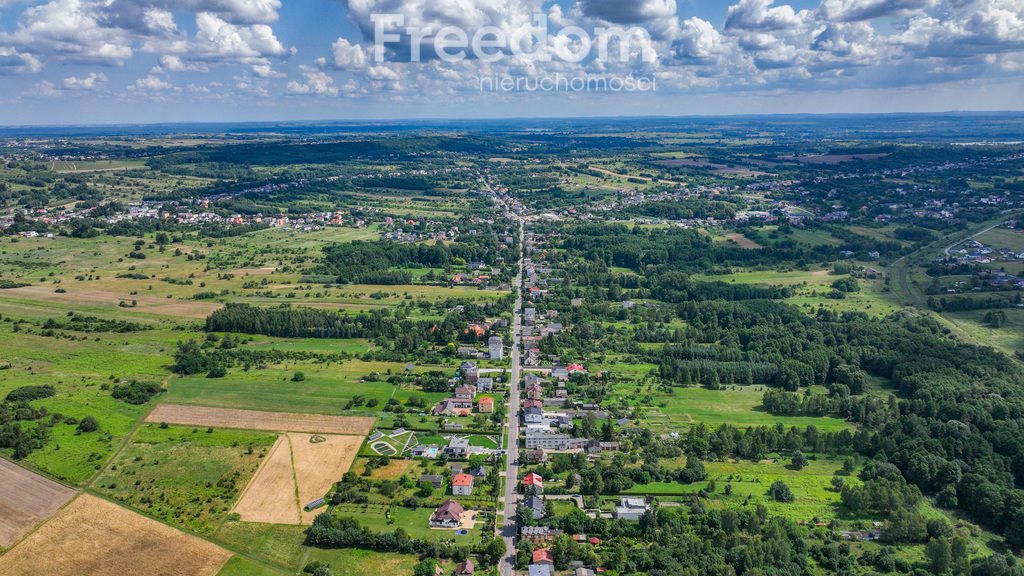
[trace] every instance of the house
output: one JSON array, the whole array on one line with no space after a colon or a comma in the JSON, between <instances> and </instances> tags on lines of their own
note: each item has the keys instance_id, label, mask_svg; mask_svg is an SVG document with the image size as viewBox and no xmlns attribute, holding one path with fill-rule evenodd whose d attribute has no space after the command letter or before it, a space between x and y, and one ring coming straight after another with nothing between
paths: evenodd
<instances>
[{"instance_id":1,"label":"house","mask_svg":"<svg viewBox=\"0 0 1024 576\"><path fill-rule=\"evenodd\" d=\"M455 398L449 398L435 405L431 412L435 416L464 416L469 415L472 411L473 404L472 400L468 400Z\"/></svg>"},{"instance_id":2,"label":"house","mask_svg":"<svg viewBox=\"0 0 1024 576\"><path fill-rule=\"evenodd\" d=\"M440 450L439 446L435 444L429 445L418 445L412 449L411 454L413 458L418 458L422 457L429 458L434 458Z\"/></svg>"},{"instance_id":3,"label":"house","mask_svg":"<svg viewBox=\"0 0 1024 576\"><path fill-rule=\"evenodd\" d=\"M614 515L616 519L623 520L639 520L643 514L649 510L649 506L643 498L629 497L621 497L619 505L615 507Z\"/></svg>"},{"instance_id":4,"label":"house","mask_svg":"<svg viewBox=\"0 0 1024 576\"><path fill-rule=\"evenodd\" d=\"M444 449L444 453L449 457L458 458L463 458L468 455L470 446L468 438L455 438L450 441L448 446Z\"/></svg>"},{"instance_id":5,"label":"house","mask_svg":"<svg viewBox=\"0 0 1024 576\"><path fill-rule=\"evenodd\" d=\"M484 397L479 400L478 405L478 413L494 413L494 399L490 397Z\"/></svg>"},{"instance_id":6,"label":"house","mask_svg":"<svg viewBox=\"0 0 1024 576\"><path fill-rule=\"evenodd\" d=\"M493 360L499 360L503 359L503 341L501 337L495 336L491 336L488 341L489 358Z\"/></svg>"},{"instance_id":7,"label":"house","mask_svg":"<svg viewBox=\"0 0 1024 576\"><path fill-rule=\"evenodd\" d=\"M568 379L569 373L566 367L562 366L556 366L551 369L551 377L561 380Z\"/></svg>"},{"instance_id":8,"label":"house","mask_svg":"<svg viewBox=\"0 0 1024 576\"><path fill-rule=\"evenodd\" d=\"M570 450L573 444L572 439L569 435L542 430L526 430L525 448L530 449L559 450Z\"/></svg>"},{"instance_id":9,"label":"house","mask_svg":"<svg viewBox=\"0 0 1024 576\"><path fill-rule=\"evenodd\" d=\"M553 565L544 565L532 564L528 566L528 576L554 576Z\"/></svg>"},{"instance_id":10,"label":"house","mask_svg":"<svg viewBox=\"0 0 1024 576\"><path fill-rule=\"evenodd\" d=\"M433 527L446 528L456 528L461 524L465 511L464 507L455 500L449 499L436 509L430 518L430 524Z\"/></svg>"},{"instance_id":11,"label":"house","mask_svg":"<svg viewBox=\"0 0 1024 576\"><path fill-rule=\"evenodd\" d=\"M547 456L543 449L529 449L522 452L522 456L525 462L532 463L547 463Z\"/></svg>"},{"instance_id":12,"label":"house","mask_svg":"<svg viewBox=\"0 0 1024 576\"><path fill-rule=\"evenodd\" d=\"M524 311L524 321L526 325L535 325L537 317L537 313L536 308L526 308Z\"/></svg>"},{"instance_id":13,"label":"house","mask_svg":"<svg viewBox=\"0 0 1024 576\"><path fill-rule=\"evenodd\" d=\"M539 520L545 517L546 513L546 509L544 501L539 496L531 496L524 499L522 505L526 506L532 513L534 520Z\"/></svg>"},{"instance_id":14,"label":"house","mask_svg":"<svg viewBox=\"0 0 1024 576\"><path fill-rule=\"evenodd\" d=\"M542 408L537 406L531 406L523 409L523 421L528 424L540 424L544 421Z\"/></svg>"},{"instance_id":15,"label":"house","mask_svg":"<svg viewBox=\"0 0 1024 576\"><path fill-rule=\"evenodd\" d=\"M478 466L465 471L469 474L476 478L485 478L487 475L487 470L485 466Z\"/></svg>"},{"instance_id":16,"label":"house","mask_svg":"<svg viewBox=\"0 0 1024 576\"><path fill-rule=\"evenodd\" d=\"M474 562L470 559L467 559L458 565L454 571L453 576L473 576L475 568Z\"/></svg>"},{"instance_id":17,"label":"house","mask_svg":"<svg viewBox=\"0 0 1024 576\"><path fill-rule=\"evenodd\" d=\"M547 527L543 526L527 526L522 528L520 535L521 540L524 540L529 542L535 546L542 545L552 540L555 536L554 531Z\"/></svg>"},{"instance_id":18,"label":"house","mask_svg":"<svg viewBox=\"0 0 1024 576\"><path fill-rule=\"evenodd\" d=\"M490 392L493 390L494 382L494 378L479 378L476 384L477 392Z\"/></svg>"},{"instance_id":19,"label":"house","mask_svg":"<svg viewBox=\"0 0 1024 576\"><path fill-rule=\"evenodd\" d=\"M466 346L462 346L457 348L457 353L460 357L467 358L476 356L477 350L473 347Z\"/></svg>"},{"instance_id":20,"label":"house","mask_svg":"<svg viewBox=\"0 0 1024 576\"><path fill-rule=\"evenodd\" d=\"M542 494L544 489L543 484L543 479L539 474L531 473L525 476L522 482L524 491L529 491L530 488L537 494Z\"/></svg>"},{"instance_id":21,"label":"house","mask_svg":"<svg viewBox=\"0 0 1024 576\"><path fill-rule=\"evenodd\" d=\"M452 494L458 496L471 496L474 482L474 477L469 474L462 473L454 476L452 482Z\"/></svg>"},{"instance_id":22,"label":"house","mask_svg":"<svg viewBox=\"0 0 1024 576\"><path fill-rule=\"evenodd\" d=\"M596 576L594 570L587 568L582 567L578 567L573 571L573 576Z\"/></svg>"},{"instance_id":23,"label":"house","mask_svg":"<svg viewBox=\"0 0 1024 576\"><path fill-rule=\"evenodd\" d=\"M421 475L419 479L419 483L428 482L432 484L435 489L442 489L444 480L442 476L438 475Z\"/></svg>"},{"instance_id":24,"label":"house","mask_svg":"<svg viewBox=\"0 0 1024 576\"><path fill-rule=\"evenodd\" d=\"M454 422L446 422L443 427L443 430L447 432L462 432L465 427L462 423Z\"/></svg>"},{"instance_id":25,"label":"house","mask_svg":"<svg viewBox=\"0 0 1024 576\"><path fill-rule=\"evenodd\" d=\"M548 549L536 549L533 553L533 564L552 566L553 564L553 557L551 551Z\"/></svg>"},{"instance_id":26,"label":"house","mask_svg":"<svg viewBox=\"0 0 1024 576\"><path fill-rule=\"evenodd\" d=\"M472 401L474 399L476 392L476 388L469 386L461 386L456 388L454 392L454 398L461 400L468 400Z\"/></svg>"}]
</instances>

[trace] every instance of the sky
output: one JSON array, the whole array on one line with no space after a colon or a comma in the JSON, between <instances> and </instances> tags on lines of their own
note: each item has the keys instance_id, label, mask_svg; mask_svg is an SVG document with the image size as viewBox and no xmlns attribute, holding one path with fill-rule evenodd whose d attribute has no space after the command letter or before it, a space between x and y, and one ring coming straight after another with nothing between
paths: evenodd
<instances>
[{"instance_id":1,"label":"sky","mask_svg":"<svg viewBox=\"0 0 1024 576\"><path fill-rule=\"evenodd\" d=\"M818 113L922 112L1024 109L1024 0L632 0L0 0L0 125L30 125L323 120Z\"/></svg>"}]
</instances>

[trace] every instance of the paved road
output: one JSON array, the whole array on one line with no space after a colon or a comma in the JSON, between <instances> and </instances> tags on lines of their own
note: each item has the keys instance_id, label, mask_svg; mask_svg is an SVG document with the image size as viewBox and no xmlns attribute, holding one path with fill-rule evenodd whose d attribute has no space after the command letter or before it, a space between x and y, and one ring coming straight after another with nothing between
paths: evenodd
<instances>
[{"instance_id":1,"label":"paved road","mask_svg":"<svg viewBox=\"0 0 1024 576\"><path fill-rule=\"evenodd\" d=\"M525 249L524 221L517 217L519 223L520 255L515 283L517 297L514 305L513 330L513 342L511 356L511 377L509 381L510 391L507 410L508 415L507 446L507 463L505 473L504 508L502 535L506 548L506 556L499 565L501 576L512 576L514 572L516 556L515 540L517 529L515 520L517 500L516 488L518 483L519 433L518 413L520 404L520 395L519 386L521 375L521 345L522 323L521 313L523 305L522 298L522 287Z\"/></svg>"}]
</instances>

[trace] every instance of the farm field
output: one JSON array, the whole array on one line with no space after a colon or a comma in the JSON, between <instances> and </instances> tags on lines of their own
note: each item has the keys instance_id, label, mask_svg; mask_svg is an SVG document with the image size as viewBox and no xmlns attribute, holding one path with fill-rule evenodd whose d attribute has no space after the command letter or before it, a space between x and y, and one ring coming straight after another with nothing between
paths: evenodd
<instances>
[{"instance_id":1,"label":"farm field","mask_svg":"<svg viewBox=\"0 0 1024 576\"><path fill-rule=\"evenodd\" d=\"M370 418L254 411L165 404L161 404L147 416L146 422L175 424L189 426L208 426L250 430L285 431L366 436L373 425L374 419Z\"/></svg>"},{"instance_id":2,"label":"farm field","mask_svg":"<svg viewBox=\"0 0 1024 576\"><path fill-rule=\"evenodd\" d=\"M311 435L290 433L279 437L273 448L256 475L246 488L233 510L243 521L279 524L311 524L316 515L324 510L303 510L307 504L326 495L333 485L349 470L363 441L362 436L322 436L322 441L314 443Z\"/></svg>"},{"instance_id":3,"label":"farm field","mask_svg":"<svg viewBox=\"0 0 1024 576\"><path fill-rule=\"evenodd\" d=\"M125 447L93 483L94 489L162 520L202 534L209 534L214 531L254 474L274 441L273 434L232 430L216 430L176 427L164 428L150 424L140 428Z\"/></svg>"},{"instance_id":4,"label":"farm field","mask_svg":"<svg viewBox=\"0 0 1024 576\"><path fill-rule=\"evenodd\" d=\"M213 544L140 515L94 496L83 494L66 506L53 518L0 558L0 572L6 576L36 576L40 574L59 576L109 576L113 574L159 574L167 576L215 576L231 557L231 553Z\"/></svg>"},{"instance_id":5,"label":"farm field","mask_svg":"<svg viewBox=\"0 0 1024 576\"><path fill-rule=\"evenodd\" d=\"M32 528L52 515L74 496L73 490L6 460L0 458L0 549L7 548L16 542Z\"/></svg>"}]
</instances>

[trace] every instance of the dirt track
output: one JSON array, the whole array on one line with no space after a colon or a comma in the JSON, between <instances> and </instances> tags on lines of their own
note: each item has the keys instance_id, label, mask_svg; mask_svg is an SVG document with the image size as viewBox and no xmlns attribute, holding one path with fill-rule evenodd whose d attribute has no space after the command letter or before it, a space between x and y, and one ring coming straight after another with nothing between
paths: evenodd
<instances>
[{"instance_id":1,"label":"dirt track","mask_svg":"<svg viewBox=\"0 0 1024 576\"><path fill-rule=\"evenodd\" d=\"M191 426L207 426L238 429L349 435L365 437L371 430L376 419L368 417L354 417L268 412L169 404L161 404L154 409L147 418L146 422L173 424Z\"/></svg>"}]
</instances>

